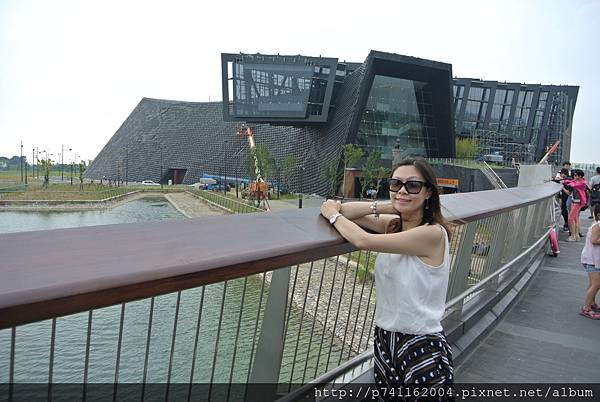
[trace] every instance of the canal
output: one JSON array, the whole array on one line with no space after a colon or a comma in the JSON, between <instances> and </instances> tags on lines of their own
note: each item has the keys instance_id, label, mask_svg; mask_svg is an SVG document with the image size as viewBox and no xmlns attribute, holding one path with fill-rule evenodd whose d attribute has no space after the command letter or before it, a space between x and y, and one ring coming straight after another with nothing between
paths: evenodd
<instances>
[{"instance_id":1,"label":"canal","mask_svg":"<svg viewBox=\"0 0 600 402\"><path fill-rule=\"evenodd\" d=\"M86 355L88 360L87 381L91 383L112 383L118 377L118 382L186 383L191 381L201 383L245 383L248 379L252 356L259 334L269 286L260 275L244 278L127 303L122 311L121 305L94 310L91 315L91 328L88 353L88 329L89 311L57 318L52 371L53 383L82 383L86 372ZM163 198L142 198L105 210L66 212L0 212L0 233L173 219L186 219ZM302 314L302 308L294 304L291 309L284 351L284 358L280 382L302 382L326 371L328 362L331 369L341 352L339 339L321 325L315 325L312 318ZM49 377L52 319L16 327L14 378L16 382L46 383ZM11 329L0 331L0 383L8 383L11 349ZM121 354L118 360L119 338L123 310ZM65 259L69 259L69 244L64 244ZM293 369L291 362L295 359L297 363Z\"/></svg>"}]
</instances>

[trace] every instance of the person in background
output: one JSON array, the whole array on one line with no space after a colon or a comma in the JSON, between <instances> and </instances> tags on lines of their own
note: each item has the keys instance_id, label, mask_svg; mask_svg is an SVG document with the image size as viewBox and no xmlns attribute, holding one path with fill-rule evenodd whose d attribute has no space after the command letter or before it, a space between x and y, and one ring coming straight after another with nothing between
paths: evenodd
<instances>
[{"instance_id":1,"label":"person in background","mask_svg":"<svg viewBox=\"0 0 600 402\"><path fill-rule=\"evenodd\" d=\"M590 215L589 219L593 219L594 217L593 213L594 205L600 204L600 167L596 167L596 174L592 177L588 183L589 193L589 203Z\"/></svg>"},{"instance_id":2,"label":"person in background","mask_svg":"<svg viewBox=\"0 0 600 402\"><path fill-rule=\"evenodd\" d=\"M588 275L588 286L586 290L584 301L579 314L591 319L600 320L600 306L595 302L595 298L600 288L600 204L594 204L593 213L595 222L590 227L587 234L584 247L581 254L581 262Z\"/></svg>"},{"instance_id":3,"label":"person in background","mask_svg":"<svg viewBox=\"0 0 600 402\"><path fill-rule=\"evenodd\" d=\"M571 168L571 163L568 161L564 161L566 162L563 162L561 171L558 172L555 177L556 180L560 180L561 178L561 176L560 176L563 169L566 169L568 173L567 174L567 175L569 179L572 178L571 173L572 175Z\"/></svg>"},{"instance_id":4,"label":"person in background","mask_svg":"<svg viewBox=\"0 0 600 402\"><path fill-rule=\"evenodd\" d=\"M561 214L564 220L563 231L565 232L569 231L568 220L568 200L571 194L568 186L563 186L559 194L561 205ZM560 182L568 178L569 170L563 167L559 173L558 179L555 179L555 181Z\"/></svg>"},{"instance_id":5,"label":"person in background","mask_svg":"<svg viewBox=\"0 0 600 402\"><path fill-rule=\"evenodd\" d=\"M342 204L329 200L322 204L321 213L347 241L360 249L378 252L375 268L376 304L374 344L374 374L377 388L399 387L408 384L431 387L448 387L453 385L453 371L452 354L440 321L444 314L450 267L449 242L449 227L441 212L439 192L434 171L422 157L403 161L394 168L388 181L390 202L350 202ZM401 220L400 232L395 233L369 234L352 221L381 213L398 215Z\"/></svg>"},{"instance_id":6,"label":"person in background","mask_svg":"<svg viewBox=\"0 0 600 402\"><path fill-rule=\"evenodd\" d=\"M572 188L571 205L569 212L568 218L570 233L570 235L567 241L578 241L581 236L580 231L579 213L581 209L587 202L587 197L586 192L587 184L584 178L584 172L579 169L575 169L572 171L573 179L565 179L561 181L563 185L569 186Z\"/></svg>"}]
</instances>

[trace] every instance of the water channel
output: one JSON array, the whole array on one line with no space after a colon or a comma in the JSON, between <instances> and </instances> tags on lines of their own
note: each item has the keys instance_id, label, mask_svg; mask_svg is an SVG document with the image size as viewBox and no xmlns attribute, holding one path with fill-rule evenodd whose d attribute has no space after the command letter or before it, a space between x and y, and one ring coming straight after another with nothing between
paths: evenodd
<instances>
[{"instance_id":1,"label":"water channel","mask_svg":"<svg viewBox=\"0 0 600 402\"><path fill-rule=\"evenodd\" d=\"M249 375L250 361L260 330L268 288L261 276L257 276L181 291L177 324L175 320L178 292L128 303L124 307L123 332L120 358L117 371L117 354L121 312L121 305L94 310L91 316L91 331L87 380L91 383L114 383L118 373L118 382L139 383L144 380L155 383L186 383L190 381L204 383L245 383ZM170 219L186 219L163 199L142 198L102 211L52 212L0 212L0 233ZM305 375L307 380L327 370L326 361L332 360L328 368L336 366L335 362L340 353L339 342L326 330L302 314L302 310L296 306L291 309L280 382L301 382ZM80 383L84 380L89 312L57 318L56 323L56 336L52 374L53 382ZM18 327L16 333L14 378L15 382L47 382L49 375L52 319ZM8 383L11 346L11 329L0 331L0 383ZM65 258L69 258L69 245L65 244ZM149 338L148 334L150 318L152 322ZM294 369L291 364L294 359L297 363Z\"/></svg>"}]
</instances>

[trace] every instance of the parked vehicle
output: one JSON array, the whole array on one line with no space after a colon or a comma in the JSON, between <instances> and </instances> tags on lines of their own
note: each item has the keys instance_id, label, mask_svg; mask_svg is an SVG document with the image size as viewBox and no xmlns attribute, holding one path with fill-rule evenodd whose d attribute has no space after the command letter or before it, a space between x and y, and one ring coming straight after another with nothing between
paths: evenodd
<instances>
[{"instance_id":1,"label":"parked vehicle","mask_svg":"<svg viewBox=\"0 0 600 402\"><path fill-rule=\"evenodd\" d=\"M151 180L145 180L141 182L142 185L153 186L159 186L160 184L155 182Z\"/></svg>"}]
</instances>

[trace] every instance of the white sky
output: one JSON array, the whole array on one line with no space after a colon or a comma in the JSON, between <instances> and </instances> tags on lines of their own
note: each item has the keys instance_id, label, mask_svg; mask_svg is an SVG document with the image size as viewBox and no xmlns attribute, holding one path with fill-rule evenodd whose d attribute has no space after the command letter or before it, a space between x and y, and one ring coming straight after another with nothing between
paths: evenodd
<instances>
[{"instance_id":1,"label":"white sky","mask_svg":"<svg viewBox=\"0 0 600 402\"><path fill-rule=\"evenodd\" d=\"M220 52L297 54L336 57L342 60L362 62L371 49L452 63L454 76L513 82L576 85L581 86L575 112L571 160L581 162L600 162L600 0L530 1L526 0L476 1L286 1L234 0L213 1L153 0L73 0L0 0L0 156L18 156L22 139L25 153L30 158L32 148L49 149L56 160L62 144L74 151L65 154L65 163L78 154L85 159L94 158L143 97L191 101L221 100Z\"/></svg>"}]
</instances>

